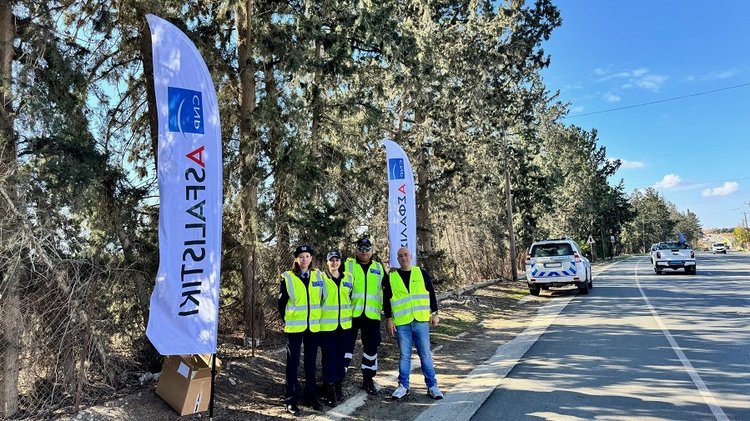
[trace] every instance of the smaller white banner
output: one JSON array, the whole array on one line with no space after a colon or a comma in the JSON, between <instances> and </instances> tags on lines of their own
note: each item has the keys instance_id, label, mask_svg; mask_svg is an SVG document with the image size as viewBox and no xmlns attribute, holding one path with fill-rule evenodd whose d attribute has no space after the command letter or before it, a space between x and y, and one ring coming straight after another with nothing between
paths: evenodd
<instances>
[{"instance_id":1,"label":"smaller white banner","mask_svg":"<svg viewBox=\"0 0 750 421\"><path fill-rule=\"evenodd\" d=\"M414 177L411 165L403 149L395 142L386 139L385 143L387 158L387 170L389 190L388 222L389 232L390 264L391 268L398 268L397 252L399 248L406 247L412 252L412 264L416 266L416 246L417 242L416 231L416 206L414 184Z\"/></svg>"}]
</instances>

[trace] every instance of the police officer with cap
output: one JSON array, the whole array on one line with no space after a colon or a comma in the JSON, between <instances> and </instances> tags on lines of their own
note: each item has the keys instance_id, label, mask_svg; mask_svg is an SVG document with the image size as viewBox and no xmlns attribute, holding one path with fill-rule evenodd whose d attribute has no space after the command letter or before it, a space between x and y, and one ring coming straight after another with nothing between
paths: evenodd
<instances>
[{"instance_id":1,"label":"police officer with cap","mask_svg":"<svg viewBox=\"0 0 750 421\"><path fill-rule=\"evenodd\" d=\"M298 373L300 362L301 348L304 343L304 360L305 384L302 403L320 411L322 407L316 396L316 363L322 308L324 281L320 272L314 269L312 262L314 251L310 245L302 244L293 251L295 259L291 269L282 273L281 277L278 309L285 324L284 329L287 341L286 385L285 398L287 412L295 416L300 414L298 403L300 392Z\"/></svg>"},{"instance_id":2,"label":"police officer with cap","mask_svg":"<svg viewBox=\"0 0 750 421\"><path fill-rule=\"evenodd\" d=\"M363 238L355 242L356 248L355 258L348 258L345 263L345 271L351 274L353 278L352 307L353 322L345 357L347 368L351 360L358 332L361 331L361 337L363 351L361 365L363 380L362 388L370 395L378 395L374 383L374 377L377 372L377 349L381 342L380 320L383 303L382 285L389 280L381 263L372 260L373 252L373 246L369 238Z\"/></svg>"},{"instance_id":3,"label":"police officer with cap","mask_svg":"<svg viewBox=\"0 0 750 421\"><path fill-rule=\"evenodd\" d=\"M353 282L351 274L344 271L341 259L341 254L336 250L331 250L326 257L326 269L323 275L325 283L324 298L322 310L320 341L322 352L323 399L326 405L334 406L343 399L343 382L346 371L346 363L344 358L352 324L352 310L351 301Z\"/></svg>"}]
</instances>

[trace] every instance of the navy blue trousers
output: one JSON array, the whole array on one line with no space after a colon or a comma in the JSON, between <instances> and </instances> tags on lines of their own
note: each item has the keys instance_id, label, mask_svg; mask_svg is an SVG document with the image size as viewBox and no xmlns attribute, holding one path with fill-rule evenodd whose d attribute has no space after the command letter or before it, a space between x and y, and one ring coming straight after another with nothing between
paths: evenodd
<instances>
[{"instance_id":1,"label":"navy blue trousers","mask_svg":"<svg viewBox=\"0 0 750 421\"><path fill-rule=\"evenodd\" d=\"M351 329L344 330L340 326L334 331L324 332L320 332L320 342L322 353L322 377L324 383L332 384L336 382L344 379L348 363L345 356L348 345Z\"/></svg>"},{"instance_id":2,"label":"navy blue trousers","mask_svg":"<svg viewBox=\"0 0 750 421\"><path fill-rule=\"evenodd\" d=\"M377 350L382 340L381 331L381 324L380 320L373 320L366 317L363 312L362 315L353 319L353 326L350 333L345 354L346 368L350 364L358 332L361 331L361 335L363 354L361 364L362 373L365 380L373 379L376 374L378 368L377 359Z\"/></svg>"},{"instance_id":3,"label":"navy blue trousers","mask_svg":"<svg viewBox=\"0 0 750 421\"><path fill-rule=\"evenodd\" d=\"M302 345L304 344L304 361L305 383L303 399L310 400L316 397L316 367L317 351L319 340L319 334L306 331L301 333L286 333L287 341L286 386L285 398L288 403L296 403L300 395L300 386L298 378Z\"/></svg>"}]
</instances>

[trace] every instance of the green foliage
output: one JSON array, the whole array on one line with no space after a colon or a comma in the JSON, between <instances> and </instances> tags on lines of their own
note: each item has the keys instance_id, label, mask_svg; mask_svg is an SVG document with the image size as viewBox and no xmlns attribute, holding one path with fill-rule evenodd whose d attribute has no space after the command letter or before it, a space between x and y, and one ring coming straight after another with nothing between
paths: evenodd
<instances>
[{"instance_id":1,"label":"green foliage","mask_svg":"<svg viewBox=\"0 0 750 421\"><path fill-rule=\"evenodd\" d=\"M396 140L409 154L418 180L420 259L435 273L437 282L458 283L508 275L509 254L505 178L510 180L519 253L535 239L565 235L579 239L615 235L626 250L636 250L683 232L690 241L701 236L700 223L692 212L680 213L654 190L636 191L628 198L622 183L611 185L620 163L609 159L596 131L564 124L560 118L568 111L546 88L540 73L551 61L540 46L562 22L553 2L423 1L380 2L345 0L301 1L257 0L246 17L236 1L123 1L116 6L101 0L74 2L16 2L17 32L14 83L19 174L15 180L33 231L50 255L61 261L87 259L98 262L88 273L105 274L109 282L100 282L93 319L108 321L97 327L102 352L114 349L147 361L148 349L123 331L142 331L149 291L158 266L158 200L155 143L150 134L142 33L146 11L162 16L181 28L197 46L211 71L219 100L224 146L225 190L222 322L234 327L248 304L242 272L248 240L253 246L261 312L271 313L277 272L290 266L289 250L297 241L311 242L318 250L336 247L347 253L354 238L367 231L381 256L387 256L386 190L383 139ZM237 24L247 17L250 31L247 62L238 59ZM241 75L251 74L254 93L247 115L240 114ZM29 273L44 264L58 266L73 279L75 265L56 265L25 256ZM246 191L257 192L256 201L244 201ZM467 263L467 249L476 257Z\"/></svg>"},{"instance_id":2,"label":"green foliage","mask_svg":"<svg viewBox=\"0 0 750 421\"><path fill-rule=\"evenodd\" d=\"M750 244L750 229L743 227L739 226L734 229L732 233L734 238L735 243L740 247L745 248Z\"/></svg>"}]
</instances>

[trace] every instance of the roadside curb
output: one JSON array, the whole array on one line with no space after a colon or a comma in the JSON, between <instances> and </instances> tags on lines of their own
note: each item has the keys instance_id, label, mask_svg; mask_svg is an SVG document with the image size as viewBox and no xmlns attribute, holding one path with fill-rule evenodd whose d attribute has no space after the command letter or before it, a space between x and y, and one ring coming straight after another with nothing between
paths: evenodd
<instances>
[{"instance_id":1,"label":"roadside curb","mask_svg":"<svg viewBox=\"0 0 750 421\"><path fill-rule=\"evenodd\" d=\"M465 380L446 392L446 398L431 406L421 413L416 419L420 421L445 420L459 420L470 419L479 409L496 388L506 377L545 331L576 295L571 295L549 303L538 310L537 315L532 321L530 326L513 339L498 347L494 355L483 363L477 366L466 376ZM597 275L630 258L627 258L616 260L598 270ZM533 296L528 296L523 299L534 300Z\"/></svg>"}]
</instances>

